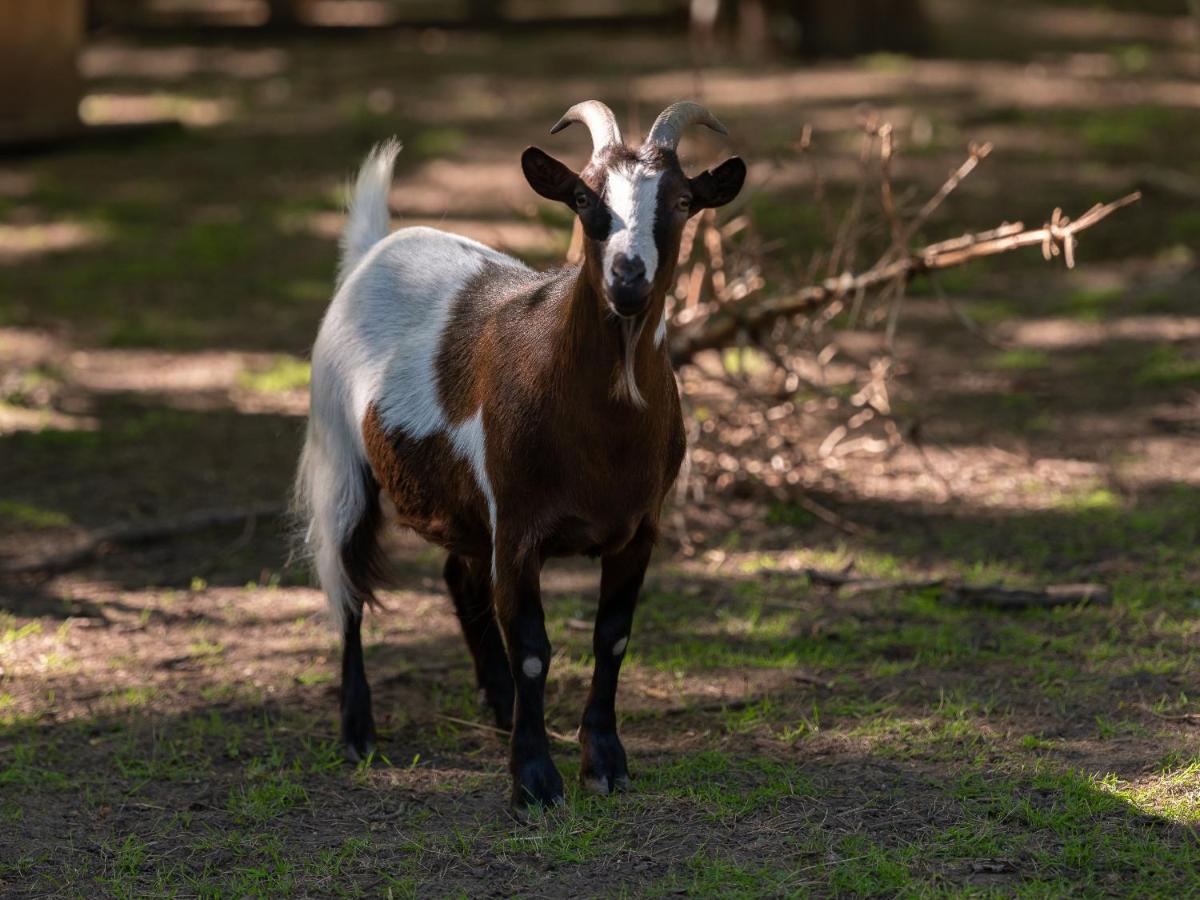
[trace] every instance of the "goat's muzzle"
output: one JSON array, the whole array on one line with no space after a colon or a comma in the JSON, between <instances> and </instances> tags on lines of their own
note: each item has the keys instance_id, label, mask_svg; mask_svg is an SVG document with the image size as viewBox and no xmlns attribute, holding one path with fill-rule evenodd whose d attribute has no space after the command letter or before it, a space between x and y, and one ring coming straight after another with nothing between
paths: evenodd
<instances>
[{"instance_id":1,"label":"goat's muzzle","mask_svg":"<svg viewBox=\"0 0 1200 900\"><path fill-rule=\"evenodd\" d=\"M606 287L609 301L614 311L619 315L625 317L635 317L644 311L648 303L651 285L646 277L646 268L643 260L638 256L631 257L620 252L613 261Z\"/></svg>"}]
</instances>

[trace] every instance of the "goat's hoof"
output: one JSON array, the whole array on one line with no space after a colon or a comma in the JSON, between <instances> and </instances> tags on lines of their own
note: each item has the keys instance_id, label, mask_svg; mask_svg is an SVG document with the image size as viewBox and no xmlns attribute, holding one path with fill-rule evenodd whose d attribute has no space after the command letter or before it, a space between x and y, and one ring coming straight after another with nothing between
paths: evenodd
<instances>
[{"instance_id":1,"label":"goat's hoof","mask_svg":"<svg viewBox=\"0 0 1200 900\"><path fill-rule=\"evenodd\" d=\"M564 785L561 776L550 758L546 757L521 764L514 768L515 777L510 805L515 815L524 822L536 817L538 809L547 810L565 807Z\"/></svg>"},{"instance_id":2,"label":"goat's hoof","mask_svg":"<svg viewBox=\"0 0 1200 900\"><path fill-rule=\"evenodd\" d=\"M368 711L365 715L354 713L344 714L342 722L342 737L346 755L349 761L356 764L368 760L375 751L375 728L372 714Z\"/></svg>"},{"instance_id":3,"label":"goat's hoof","mask_svg":"<svg viewBox=\"0 0 1200 900\"><path fill-rule=\"evenodd\" d=\"M368 741L360 745L350 742L346 742L344 746L345 755L350 762L356 764L363 763L370 759L375 752L376 748L373 741Z\"/></svg>"},{"instance_id":4,"label":"goat's hoof","mask_svg":"<svg viewBox=\"0 0 1200 900\"><path fill-rule=\"evenodd\" d=\"M614 792L627 791L631 786L625 751L615 732L601 733L580 731L580 739L583 750L580 773L582 788L589 793L606 796Z\"/></svg>"}]
</instances>

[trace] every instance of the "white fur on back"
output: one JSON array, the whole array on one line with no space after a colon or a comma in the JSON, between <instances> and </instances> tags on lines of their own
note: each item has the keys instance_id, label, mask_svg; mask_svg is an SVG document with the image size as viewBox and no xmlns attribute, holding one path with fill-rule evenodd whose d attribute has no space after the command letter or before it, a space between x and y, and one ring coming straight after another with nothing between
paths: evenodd
<instances>
[{"instance_id":1,"label":"white fur on back","mask_svg":"<svg viewBox=\"0 0 1200 900\"><path fill-rule=\"evenodd\" d=\"M614 260L620 252L629 257L640 257L644 263L646 281L653 281L658 263L657 247L654 234L660 173L648 173L640 165L628 170L613 167L607 175L606 202L613 216L612 226L604 247L603 272L611 273Z\"/></svg>"},{"instance_id":2,"label":"white fur on back","mask_svg":"<svg viewBox=\"0 0 1200 900\"><path fill-rule=\"evenodd\" d=\"M519 261L468 238L425 227L405 228L389 235L388 194L398 143L381 144L367 157L356 183L343 239L337 291L324 318L313 351L309 424L296 487L296 510L307 522L308 543L336 625L344 626L347 615L360 612L340 551L369 506L363 475L369 468L361 427L369 405L375 404L384 430L399 430L416 440L444 431L458 456L469 463L487 505L494 539L496 505L486 466L486 439L481 412L452 427L438 401L436 359L455 297L487 261L529 272Z\"/></svg>"}]
</instances>

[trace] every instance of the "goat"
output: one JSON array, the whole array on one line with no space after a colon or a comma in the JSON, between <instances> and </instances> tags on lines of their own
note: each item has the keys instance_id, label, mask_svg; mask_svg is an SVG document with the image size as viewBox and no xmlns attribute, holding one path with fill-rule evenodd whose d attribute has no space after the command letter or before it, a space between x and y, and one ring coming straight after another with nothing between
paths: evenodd
<instances>
[{"instance_id":1,"label":"goat","mask_svg":"<svg viewBox=\"0 0 1200 900\"><path fill-rule=\"evenodd\" d=\"M658 531L660 510L686 452L678 389L667 353L665 307L684 224L695 212L729 203L741 189L747 168L738 157L688 179L675 153L682 128L697 122L725 135L725 128L699 104L681 101L662 111L639 149L626 148L611 109L596 100L573 105L550 133L579 121L590 130L592 158L579 174L536 147L525 149L520 164L533 191L574 209L585 234L583 264L542 272L467 238L421 226L389 232L388 192L399 144L384 142L369 154L353 187L336 289L313 348L310 413L295 493L318 577L343 636L341 728L349 757L358 761L373 752L375 728L361 645L361 616L381 582L381 490L393 502L398 523L449 551L443 571L483 692L500 728L511 731L512 807L562 805L563 783L550 755L542 705L551 653L539 591L540 570L547 557L583 554L602 558L600 596L594 631L594 674L579 730L584 788L602 794L629 787L627 759L616 730L615 693L638 594Z\"/></svg>"}]
</instances>

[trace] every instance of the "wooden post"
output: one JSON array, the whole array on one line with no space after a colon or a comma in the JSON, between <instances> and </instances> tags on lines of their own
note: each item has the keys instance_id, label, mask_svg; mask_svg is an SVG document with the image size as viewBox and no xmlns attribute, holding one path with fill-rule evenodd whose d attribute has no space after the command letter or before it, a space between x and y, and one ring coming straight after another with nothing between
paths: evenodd
<instances>
[{"instance_id":1,"label":"wooden post","mask_svg":"<svg viewBox=\"0 0 1200 900\"><path fill-rule=\"evenodd\" d=\"M81 130L77 109L82 93L82 83L77 66L77 57L84 41L84 0L0 0L0 86L0 144L36 141L72 135Z\"/></svg>"}]
</instances>

